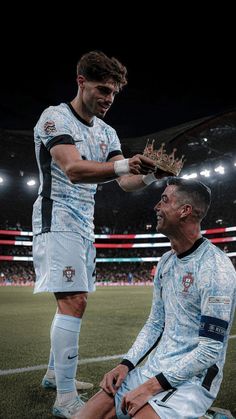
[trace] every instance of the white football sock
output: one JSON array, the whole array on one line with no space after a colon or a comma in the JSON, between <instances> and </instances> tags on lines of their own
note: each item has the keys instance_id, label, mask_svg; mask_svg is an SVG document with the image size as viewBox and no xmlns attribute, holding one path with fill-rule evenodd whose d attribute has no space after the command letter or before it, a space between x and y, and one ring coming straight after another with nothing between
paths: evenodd
<instances>
[{"instance_id":1,"label":"white football sock","mask_svg":"<svg viewBox=\"0 0 236 419\"><path fill-rule=\"evenodd\" d=\"M54 356L51 348L50 347L50 352L49 356L48 367L46 373L47 378L55 378L54 365ZM56 313L54 317L51 325L50 334L51 335L53 327L57 312Z\"/></svg>"},{"instance_id":2,"label":"white football sock","mask_svg":"<svg viewBox=\"0 0 236 419\"><path fill-rule=\"evenodd\" d=\"M54 367L57 389L57 396L59 404L63 404L67 401L76 396L77 392L75 384L75 379L78 360L78 345L81 322L80 318L59 314L56 313L51 333L51 346L54 357ZM68 394L63 396L63 393L71 393L71 395Z\"/></svg>"}]
</instances>

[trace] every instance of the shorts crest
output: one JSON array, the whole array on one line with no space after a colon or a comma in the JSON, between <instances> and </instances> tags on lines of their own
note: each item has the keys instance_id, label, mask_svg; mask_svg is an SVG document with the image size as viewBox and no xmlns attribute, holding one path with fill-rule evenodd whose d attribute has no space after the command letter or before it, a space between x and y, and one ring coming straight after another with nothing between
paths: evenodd
<instances>
[{"instance_id":1,"label":"shorts crest","mask_svg":"<svg viewBox=\"0 0 236 419\"><path fill-rule=\"evenodd\" d=\"M63 277L64 275L67 279L66 283L67 282L73 282L72 278L75 274L75 268L74 270L71 266L67 266L63 271Z\"/></svg>"}]
</instances>

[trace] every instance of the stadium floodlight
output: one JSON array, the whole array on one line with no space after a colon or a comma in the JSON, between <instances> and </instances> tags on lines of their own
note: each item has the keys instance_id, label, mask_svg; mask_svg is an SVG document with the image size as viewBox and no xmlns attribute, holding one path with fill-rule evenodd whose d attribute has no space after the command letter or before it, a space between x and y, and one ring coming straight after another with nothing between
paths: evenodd
<instances>
[{"instance_id":1,"label":"stadium floodlight","mask_svg":"<svg viewBox=\"0 0 236 419\"><path fill-rule=\"evenodd\" d=\"M211 172L210 170L205 169L201 171L200 174L201 175L205 177L209 177Z\"/></svg>"},{"instance_id":2,"label":"stadium floodlight","mask_svg":"<svg viewBox=\"0 0 236 419\"><path fill-rule=\"evenodd\" d=\"M30 186L34 186L36 183L37 182L33 179L29 179L31 180L27 181L27 185Z\"/></svg>"},{"instance_id":3,"label":"stadium floodlight","mask_svg":"<svg viewBox=\"0 0 236 419\"><path fill-rule=\"evenodd\" d=\"M192 172L194 173L186 174L183 176L182 177L182 178L187 179L193 179L198 177L198 174L196 172Z\"/></svg>"},{"instance_id":4,"label":"stadium floodlight","mask_svg":"<svg viewBox=\"0 0 236 419\"><path fill-rule=\"evenodd\" d=\"M221 165L220 165L218 166L213 170L217 173L222 174L226 173L225 172L225 170L223 166Z\"/></svg>"}]
</instances>

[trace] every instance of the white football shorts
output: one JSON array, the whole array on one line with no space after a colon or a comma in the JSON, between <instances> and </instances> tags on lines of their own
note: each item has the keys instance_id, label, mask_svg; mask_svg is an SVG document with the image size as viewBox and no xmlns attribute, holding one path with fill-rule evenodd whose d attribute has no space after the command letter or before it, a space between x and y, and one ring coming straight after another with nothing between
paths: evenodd
<instances>
[{"instance_id":1,"label":"white football shorts","mask_svg":"<svg viewBox=\"0 0 236 419\"><path fill-rule=\"evenodd\" d=\"M161 419L196 419L203 415L212 404L214 399L204 387L187 382L175 389L164 391L152 397L148 402L153 409ZM128 392L136 388L149 379L141 373L142 367L139 368L136 368L130 372L118 390L115 396L116 414L118 419L126 419L131 418L127 413L125 416L121 409L121 403L124 395Z\"/></svg>"},{"instance_id":2,"label":"white football shorts","mask_svg":"<svg viewBox=\"0 0 236 419\"><path fill-rule=\"evenodd\" d=\"M83 292L90 292L95 291L95 287L96 274L95 270L96 264L96 250L93 242L88 240L77 233L69 232L47 232L33 237L33 260L36 278L34 293L45 292L74 292L78 291Z\"/></svg>"}]
</instances>

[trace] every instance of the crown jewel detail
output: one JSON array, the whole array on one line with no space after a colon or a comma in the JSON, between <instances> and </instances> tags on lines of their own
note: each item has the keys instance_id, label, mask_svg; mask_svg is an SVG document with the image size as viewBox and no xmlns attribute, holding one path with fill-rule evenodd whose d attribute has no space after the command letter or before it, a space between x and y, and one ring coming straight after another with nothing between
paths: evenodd
<instances>
[{"instance_id":1,"label":"crown jewel detail","mask_svg":"<svg viewBox=\"0 0 236 419\"><path fill-rule=\"evenodd\" d=\"M165 172L170 173L175 176L178 176L183 167L185 161L183 160L184 156L183 154L180 159L178 158L175 159L175 153L177 150L175 147L170 155L167 154L165 148L164 150L165 143L162 143L160 148L158 149L154 149L155 140L153 140L150 144L148 139L144 150L143 155L150 158L156 162L156 168L158 168L164 171Z\"/></svg>"}]
</instances>

